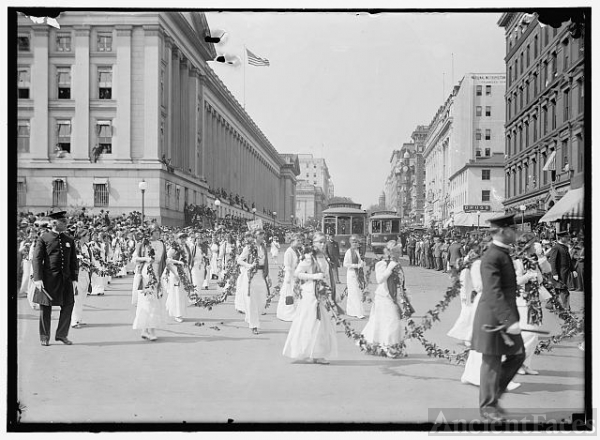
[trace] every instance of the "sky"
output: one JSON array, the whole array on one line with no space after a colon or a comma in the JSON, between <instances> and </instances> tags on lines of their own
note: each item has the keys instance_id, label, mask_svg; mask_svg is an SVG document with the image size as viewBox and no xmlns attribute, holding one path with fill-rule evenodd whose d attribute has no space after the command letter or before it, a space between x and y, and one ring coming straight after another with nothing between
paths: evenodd
<instances>
[{"instance_id":1,"label":"sky","mask_svg":"<svg viewBox=\"0 0 600 440\"><path fill-rule=\"evenodd\" d=\"M210 29L227 31L225 42L215 47L218 53L241 58L242 62L235 66L213 62L209 64L280 153L311 153L326 160L335 188L335 195L349 197L366 208L377 203L389 171L392 152L407 142L416 126L429 124L455 84L467 73L505 73L505 30L497 26L501 12L441 13L425 13L388 12L379 14L348 12L231 12L206 12ZM244 46L258 56L269 60L270 67L246 66Z\"/></svg>"}]
</instances>

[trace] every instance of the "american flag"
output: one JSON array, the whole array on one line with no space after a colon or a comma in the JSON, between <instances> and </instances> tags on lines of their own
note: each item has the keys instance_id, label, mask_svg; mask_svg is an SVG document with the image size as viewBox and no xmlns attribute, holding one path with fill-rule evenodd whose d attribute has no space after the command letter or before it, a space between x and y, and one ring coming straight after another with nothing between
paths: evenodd
<instances>
[{"instance_id":1,"label":"american flag","mask_svg":"<svg viewBox=\"0 0 600 440\"><path fill-rule=\"evenodd\" d=\"M247 54L247 58L248 64L252 65L253 66L270 66L269 60L265 58L262 58L257 56L253 53L250 50L246 49Z\"/></svg>"}]
</instances>

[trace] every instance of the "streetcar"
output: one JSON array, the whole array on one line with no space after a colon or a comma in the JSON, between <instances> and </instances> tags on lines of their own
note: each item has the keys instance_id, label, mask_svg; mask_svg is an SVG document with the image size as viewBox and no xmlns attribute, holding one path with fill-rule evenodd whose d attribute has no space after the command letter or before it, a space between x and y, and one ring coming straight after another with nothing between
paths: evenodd
<instances>
[{"instance_id":1,"label":"streetcar","mask_svg":"<svg viewBox=\"0 0 600 440\"><path fill-rule=\"evenodd\" d=\"M383 250L389 240L399 240L401 220L401 217L398 216L395 211L377 211L372 213L369 222L369 229L370 245L374 253L383 253Z\"/></svg>"},{"instance_id":2,"label":"streetcar","mask_svg":"<svg viewBox=\"0 0 600 440\"><path fill-rule=\"evenodd\" d=\"M361 209L361 204L356 203L349 201L342 201L329 204L327 209L322 212L322 231L323 233L332 235L339 245L341 259L350 247L349 239L351 235L357 235L360 239L360 253L364 256L366 249L367 221L367 215L366 211Z\"/></svg>"}]
</instances>

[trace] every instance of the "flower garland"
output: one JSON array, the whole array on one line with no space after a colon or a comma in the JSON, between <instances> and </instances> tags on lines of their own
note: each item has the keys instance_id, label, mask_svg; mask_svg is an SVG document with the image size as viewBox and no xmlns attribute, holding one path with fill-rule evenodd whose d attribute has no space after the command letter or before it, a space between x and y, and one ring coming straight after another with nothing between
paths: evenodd
<instances>
[{"instance_id":1,"label":"flower garland","mask_svg":"<svg viewBox=\"0 0 600 440\"><path fill-rule=\"evenodd\" d=\"M542 306L539 297L539 284L536 278L533 280L529 281L523 286L519 286L518 294L527 302L527 324L541 326L543 318ZM525 271L537 269L537 257L528 257L522 254L521 257Z\"/></svg>"},{"instance_id":2,"label":"flower garland","mask_svg":"<svg viewBox=\"0 0 600 440\"><path fill-rule=\"evenodd\" d=\"M210 311L215 306L223 303L229 295L235 295L237 278L238 278L240 272L239 267L236 261L236 253L234 247L231 252L231 257L228 262L225 274L224 273L223 281L218 285L224 288L224 291L220 294L198 299L193 306L206 308ZM209 264L205 255L205 264Z\"/></svg>"},{"instance_id":3,"label":"flower garland","mask_svg":"<svg viewBox=\"0 0 600 440\"><path fill-rule=\"evenodd\" d=\"M395 303L398 305L401 319L408 319L414 314L415 310L409 300L405 287L405 276L401 266L398 263L392 270L390 276L396 287Z\"/></svg>"},{"instance_id":4,"label":"flower garland","mask_svg":"<svg viewBox=\"0 0 600 440\"><path fill-rule=\"evenodd\" d=\"M154 271L153 264L155 257L155 252L154 248L150 245L150 241L144 238L143 245L147 250L147 256L151 258L151 261L146 263L147 272L149 280L142 292L144 296L153 295L155 290L158 298L162 298L162 292L158 280Z\"/></svg>"},{"instance_id":5,"label":"flower garland","mask_svg":"<svg viewBox=\"0 0 600 440\"><path fill-rule=\"evenodd\" d=\"M29 254L32 243L28 241L26 241L24 245L24 248L22 252L22 260L24 261L28 261L29 259Z\"/></svg>"},{"instance_id":6,"label":"flower garland","mask_svg":"<svg viewBox=\"0 0 600 440\"><path fill-rule=\"evenodd\" d=\"M249 262L250 264L254 264L254 266L249 269L248 274L249 284L256 273L257 273L258 269L258 260L259 262L258 250L257 246L253 243L251 243L247 246L249 246ZM248 295L251 294L249 290Z\"/></svg>"},{"instance_id":7,"label":"flower garland","mask_svg":"<svg viewBox=\"0 0 600 440\"><path fill-rule=\"evenodd\" d=\"M91 246L92 253L93 257L99 264L100 268L93 265L92 273L94 273L101 277L107 277L116 276L121 270L128 262L129 256L127 252L123 251L118 262L117 263L104 261L101 255L100 249L96 246Z\"/></svg>"},{"instance_id":8,"label":"flower garland","mask_svg":"<svg viewBox=\"0 0 600 440\"><path fill-rule=\"evenodd\" d=\"M276 295L280 294L281 288L282 287L285 274L284 266L280 266L278 273L278 283L271 291L267 297L266 301L265 308L269 308L271 304L272 300Z\"/></svg>"},{"instance_id":9,"label":"flower garland","mask_svg":"<svg viewBox=\"0 0 600 440\"><path fill-rule=\"evenodd\" d=\"M199 299L196 286L190 280L187 273L183 268L188 264L185 252L182 251L180 245L175 241L170 244L171 249L175 251L178 255L179 261L183 264L174 264L178 276L181 284L182 284L184 289L187 294L188 298L192 303L196 303Z\"/></svg>"}]
</instances>

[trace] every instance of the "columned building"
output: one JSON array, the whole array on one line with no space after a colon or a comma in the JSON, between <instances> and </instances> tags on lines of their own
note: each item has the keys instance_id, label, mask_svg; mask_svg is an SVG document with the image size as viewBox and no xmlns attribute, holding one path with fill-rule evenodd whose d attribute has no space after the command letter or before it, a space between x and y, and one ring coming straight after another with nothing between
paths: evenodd
<instances>
[{"instance_id":1,"label":"columned building","mask_svg":"<svg viewBox=\"0 0 600 440\"><path fill-rule=\"evenodd\" d=\"M320 221L323 210L326 209L326 198L321 187L317 186L305 181L299 181L296 187L296 208L297 224L303 226L310 220Z\"/></svg>"},{"instance_id":2,"label":"columned building","mask_svg":"<svg viewBox=\"0 0 600 440\"><path fill-rule=\"evenodd\" d=\"M551 207L571 190L582 188L584 180L586 140L584 129L584 30L569 21L565 22L558 29L547 25L541 26L536 15L516 12L502 14L498 25L506 30L506 51L507 87L505 97L507 117L505 131L505 175L506 199L504 203L507 212L523 214L524 220L534 226Z\"/></svg>"},{"instance_id":3,"label":"columned building","mask_svg":"<svg viewBox=\"0 0 600 440\"><path fill-rule=\"evenodd\" d=\"M105 209L115 214L141 209L141 192L137 185L145 180L145 215L168 225L183 225L185 204L212 204L219 197L221 215L231 214L251 218L250 205L257 208L256 216L271 220L275 211L283 222L295 214L295 203L286 203L286 197L295 192L297 169L290 167L208 65L217 56L213 44L204 42L204 36L211 33L202 12L112 12L66 11L59 16L60 29L34 23L25 16L18 16L18 202L20 210L42 211L85 207L91 210Z\"/></svg>"},{"instance_id":4,"label":"columned building","mask_svg":"<svg viewBox=\"0 0 600 440\"><path fill-rule=\"evenodd\" d=\"M501 211L504 191L504 181L496 176L499 172L498 161L504 150L504 109L505 75L501 73L497 74L484 74L470 73L464 76L438 111L429 125L429 131L424 142L424 153L426 184L425 226L440 229L450 226L473 226L477 223L474 219L471 207L476 206L480 207L479 219L481 224Z\"/></svg>"}]
</instances>

